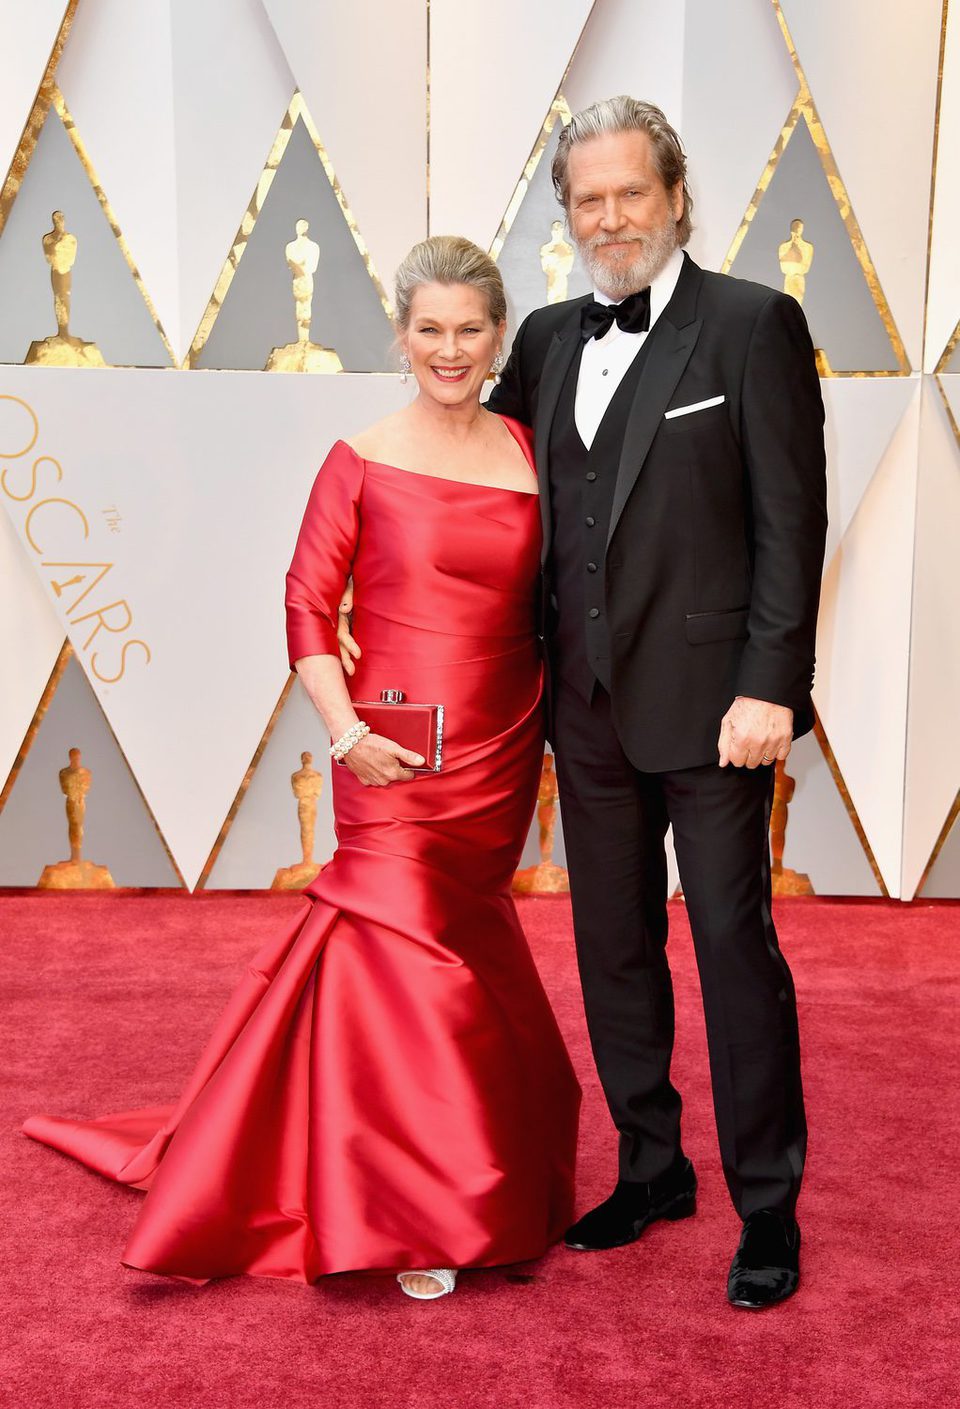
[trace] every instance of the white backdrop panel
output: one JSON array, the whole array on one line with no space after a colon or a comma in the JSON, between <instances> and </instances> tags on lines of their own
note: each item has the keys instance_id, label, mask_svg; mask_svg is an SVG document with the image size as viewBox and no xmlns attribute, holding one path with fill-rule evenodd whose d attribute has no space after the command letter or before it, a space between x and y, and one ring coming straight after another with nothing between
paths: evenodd
<instances>
[{"instance_id":1,"label":"white backdrop panel","mask_svg":"<svg viewBox=\"0 0 960 1409\"><path fill-rule=\"evenodd\" d=\"M396 267L412 245L427 235L427 6L424 0L356 0L350 5L304 5L301 0L264 0L265 7L372 257L373 263L391 298Z\"/></svg>"},{"instance_id":2,"label":"white backdrop panel","mask_svg":"<svg viewBox=\"0 0 960 1409\"><path fill-rule=\"evenodd\" d=\"M169 5L132 6L124 0L101 0L95 5L79 5L56 77L97 175L153 301L161 323L175 347L179 339L176 184L174 144L171 21Z\"/></svg>"},{"instance_id":3,"label":"white backdrop panel","mask_svg":"<svg viewBox=\"0 0 960 1409\"><path fill-rule=\"evenodd\" d=\"M902 896L912 898L955 797L960 779L960 729L960 579L960 451L935 381L925 377L921 415L910 670Z\"/></svg>"},{"instance_id":4,"label":"white backdrop panel","mask_svg":"<svg viewBox=\"0 0 960 1409\"><path fill-rule=\"evenodd\" d=\"M924 368L930 372L936 366L960 318L960 260L957 256L957 232L960 227L960 5L948 6L947 13L938 137L938 149L927 305L927 321Z\"/></svg>"},{"instance_id":5,"label":"white backdrop panel","mask_svg":"<svg viewBox=\"0 0 960 1409\"><path fill-rule=\"evenodd\" d=\"M684 78L681 133L689 158L689 173L695 201L694 232L689 248L691 255L708 269L719 268L737 231L797 93L798 83L771 4L766 0L731 0L720 6L713 0L687 0L684 48Z\"/></svg>"},{"instance_id":6,"label":"white backdrop panel","mask_svg":"<svg viewBox=\"0 0 960 1409\"><path fill-rule=\"evenodd\" d=\"M55 663L64 638L64 632L7 515L0 513L0 658L5 664L0 700L0 791L5 783ZM9 463L0 458L0 471Z\"/></svg>"},{"instance_id":7,"label":"white backdrop panel","mask_svg":"<svg viewBox=\"0 0 960 1409\"><path fill-rule=\"evenodd\" d=\"M3 183L15 155L67 8L63 0L34 0L28 5L21 0L0 0L0 52L7 57L0 86L0 187Z\"/></svg>"},{"instance_id":8,"label":"white backdrop panel","mask_svg":"<svg viewBox=\"0 0 960 1409\"><path fill-rule=\"evenodd\" d=\"M179 361L194 336L296 86L259 0L172 0L171 6L132 7L119 0L105 0L98 6L81 6L60 69L60 86Z\"/></svg>"},{"instance_id":9,"label":"white backdrop panel","mask_svg":"<svg viewBox=\"0 0 960 1409\"><path fill-rule=\"evenodd\" d=\"M907 7L897 0L782 0L782 9L855 214L913 366L920 367L932 152L942 0L915 0Z\"/></svg>"},{"instance_id":10,"label":"white backdrop panel","mask_svg":"<svg viewBox=\"0 0 960 1409\"><path fill-rule=\"evenodd\" d=\"M659 0L598 0L589 18L563 91L573 113L599 100L624 93L656 103L683 135L682 90L685 5L664 6Z\"/></svg>"},{"instance_id":11,"label":"white backdrop panel","mask_svg":"<svg viewBox=\"0 0 960 1409\"><path fill-rule=\"evenodd\" d=\"M439 0L431 6L430 233L456 233L469 237L486 249L491 244L591 11L594 0L528 0L520 6L513 0L489 0L482 6Z\"/></svg>"},{"instance_id":12,"label":"white backdrop panel","mask_svg":"<svg viewBox=\"0 0 960 1409\"><path fill-rule=\"evenodd\" d=\"M909 378L834 378L821 381L826 413L825 435L828 477L828 527L825 563L826 568L851 524L865 492L916 389L915 383Z\"/></svg>"},{"instance_id":13,"label":"white backdrop panel","mask_svg":"<svg viewBox=\"0 0 960 1409\"><path fill-rule=\"evenodd\" d=\"M912 379L914 396L825 576L817 646L817 675L814 698L836 758L890 894L899 896L910 614L920 397L919 378Z\"/></svg>"},{"instance_id":14,"label":"white backdrop panel","mask_svg":"<svg viewBox=\"0 0 960 1409\"><path fill-rule=\"evenodd\" d=\"M57 454L65 473L51 496L49 474L30 501L4 504L24 542L29 530L42 552L29 551L44 579L82 578L54 601L61 619L188 885L195 883L288 674L283 637L283 580L310 485L330 444L401 404L408 394L395 377L164 373L105 371L95 374L8 367L3 388L20 394L35 408L40 424L39 450ZM102 581L80 563L113 564ZM106 628L93 635L99 619L78 619L99 607ZM92 590L78 607L74 593ZM42 496L60 500L37 508ZM81 512L90 526L83 540Z\"/></svg>"},{"instance_id":15,"label":"white backdrop panel","mask_svg":"<svg viewBox=\"0 0 960 1409\"><path fill-rule=\"evenodd\" d=\"M173 29L176 197L178 226L179 340L175 346L181 361L195 334L294 92L295 82L259 0L174 0Z\"/></svg>"}]
</instances>

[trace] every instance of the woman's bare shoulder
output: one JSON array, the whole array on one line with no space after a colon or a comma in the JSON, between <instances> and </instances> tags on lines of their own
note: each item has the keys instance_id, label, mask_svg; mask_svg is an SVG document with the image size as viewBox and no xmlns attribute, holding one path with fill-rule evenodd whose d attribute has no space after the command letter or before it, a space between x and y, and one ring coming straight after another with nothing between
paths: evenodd
<instances>
[{"instance_id":1,"label":"woman's bare shoulder","mask_svg":"<svg viewBox=\"0 0 960 1409\"><path fill-rule=\"evenodd\" d=\"M402 437L403 426L406 418L403 410L391 414L347 439L345 443L351 447L357 455L364 459L389 463L389 454L396 448Z\"/></svg>"}]
</instances>

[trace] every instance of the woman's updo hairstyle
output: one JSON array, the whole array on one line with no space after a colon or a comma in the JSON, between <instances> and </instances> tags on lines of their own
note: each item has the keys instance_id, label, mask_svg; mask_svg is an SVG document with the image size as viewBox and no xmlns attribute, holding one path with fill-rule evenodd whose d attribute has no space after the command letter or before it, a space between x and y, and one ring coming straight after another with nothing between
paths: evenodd
<instances>
[{"instance_id":1,"label":"woman's updo hairstyle","mask_svg":"<svg viewBox=\"0 0 960 1409\"><path fill-rule=\"evenodd\" d=\"M411 305L416 289L425 284L466 285L476 288L484 295L494 325L506 319L506 300L503 282L499 269L490 256L468 239L458 236L432 236L414 246L398 267L395 284L396 324L401 333L407 330L409 322Z\"/></svg>"}]
</instances>

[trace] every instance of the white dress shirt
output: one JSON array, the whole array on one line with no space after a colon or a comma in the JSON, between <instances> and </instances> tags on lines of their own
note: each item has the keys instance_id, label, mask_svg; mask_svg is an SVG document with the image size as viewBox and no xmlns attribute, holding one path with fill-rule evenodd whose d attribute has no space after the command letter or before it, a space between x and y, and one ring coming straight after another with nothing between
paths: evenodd
<instances>
[{"instance_id":1,"label":"white dress shirt","mask_svg":"<svg viewBox=\"0 0 960 1409\"><path fill-rule=\"evenodd\" d=\"M647 337L649 332L630 333L622 331L615 322L603 337L586 341L582 352L575 403L575 424L585 447L589 449L612 397ZM650 286L650 329L654 325L673 295L683 263L683 253L678 247ZM593 296L598 303L609 304L617 302L596 289Z\"/></svg>"}]
</instances>

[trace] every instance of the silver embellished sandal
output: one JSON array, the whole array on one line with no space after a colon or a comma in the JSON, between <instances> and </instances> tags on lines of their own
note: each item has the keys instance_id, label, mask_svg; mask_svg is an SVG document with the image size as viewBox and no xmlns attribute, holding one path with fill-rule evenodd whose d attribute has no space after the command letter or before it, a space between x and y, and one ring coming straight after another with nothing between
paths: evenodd
<instances>
[{"instance_id":1,"label":"silver embellished sandal","mask_svg":"<svg viewBox=\"0 0 960 1409\"><path fill-rule=\"evenodd\" d=\"M412 1270L397 1274L397 1280L405 1294L415 1299L424 1300L432 1300L452 1293L455 1288L457 1272L453 1269L436 1269ZM434 1292L421 1292L411 1289L406 1283L404 1279L413 1276L428 1277L438 1283L440 1289Z\"/></svg>"}]
</instances>

